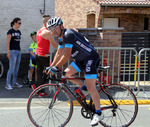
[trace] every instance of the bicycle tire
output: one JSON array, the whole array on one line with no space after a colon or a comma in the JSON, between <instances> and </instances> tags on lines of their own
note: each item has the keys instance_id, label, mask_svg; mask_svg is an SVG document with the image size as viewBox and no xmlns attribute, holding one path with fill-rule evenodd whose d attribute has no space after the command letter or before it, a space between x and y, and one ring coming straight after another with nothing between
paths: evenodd
<instances>
[{"instance_id":1,"label":"bicycle tire","mask_svg":"<svg viewBox=\"0 0 150 127\"><path fill-rule=\"evenodd\" d=\"M1 78L4 72L4 67L1 61L0 62L0 78Z\"/></svg>"},{"instance_id":2,"label":"bicycle tire","mask_svg":"<svg viewBox=\"0 0 150 127\"><path fill-rule=\"evenodd\" d=\"M24 82L22 83L26 85L29 84L29 80L28 75L25 75L23 78L22 82Z\"/></svg>"},{"instance_id":3,"label":"bicycle tire","mask_svg":"<svg viewBox=\"0 0 150 127\"><path fill-rule=\"evenodd\" d=\"M51 104L52 100L56 94L55 94L58 89L58 86L55 84L45 84L37 88L33 91L29 97L27 107L27 111L30 121L37 127L63 127L68 123L72 116L73 112L73 104L72 99L70 95L67 90L63 87L62 88L57 95L54 103L53 106L50 107L50 102ZM48 92L48 96L43 97L39 97L38 94L38 93L40 90L44 90L47 94Z\"/></svg>"},{"instance_id":4,"label":"bicycle tire","mask_svg":"<svg viewBox=\"0 0 150 127\"><path fill-rule=\"evenodd\" d=\"M127 127L132 124L132 123L135 119L137 115L138 111L138 105L137 100L133 92L127 87L121 84L110 84L104 87L107 92L111 95L117 104L118 105L117 109L114 109L114 111L111 107L111 109L102 110L102 111L104 115L104 119L100 121L100 124L104 126L105 127ZM101 90L99 91L100 95L101 108L103 109L103 105L105 107L107 105L111 105L110 101L106 95L103 91L104 90Z\"/></svg>"}]
</instances>

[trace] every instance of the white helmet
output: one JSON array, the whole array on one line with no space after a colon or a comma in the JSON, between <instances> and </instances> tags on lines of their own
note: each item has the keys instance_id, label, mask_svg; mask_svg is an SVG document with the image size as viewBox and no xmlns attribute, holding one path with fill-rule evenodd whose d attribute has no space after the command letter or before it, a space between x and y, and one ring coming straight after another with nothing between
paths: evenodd
<instances>
[{"instance_id":1,"label":"white helmet","mask_svg":"<svg viewBox=\"0 0 150 127\"><path fill-rule=\"evenodd\" d=\"M50 19L49 19L47 23L47 28L50 29L55 26L63 24L63 22L60 17L55 17Z\"/></svg>"}]
</instances>

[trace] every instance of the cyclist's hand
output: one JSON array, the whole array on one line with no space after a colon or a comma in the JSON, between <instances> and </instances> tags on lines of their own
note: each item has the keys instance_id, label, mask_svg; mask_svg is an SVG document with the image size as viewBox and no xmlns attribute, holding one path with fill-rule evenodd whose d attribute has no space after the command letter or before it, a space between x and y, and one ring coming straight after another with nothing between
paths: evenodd
<instances>
[{"instance_id":1,"label":"cyclist's hand","mask_svg":"<svg viewBox=\"0 0 150 127\"><path fill-rule=\"evenodd\" d=\"M51 72L49 73L56 74L54 73L59 72L59 68L55 66L52 66L49 71Z\"/></svg>"},{"instance_id":2,"label":"cyclist's hand","mask_svg":"<svg viewBox=\"0 0 150 127\"><path fill-rule=\"evenodd\" d=\"M44 72L47 74L51 73L52 75L56 73L56 72L60 72L59 71L58 67L54 66L50 67L46 67Z\"/></svg>"},{"instance_id":3,"label":"cyclist's hand","mask_svg":"<svg viewBox=\"0 0 150 127\"><path fill-rule=\"evenodd\" d=\"M49 71L51 67L45 67L43 71L43 73L47 74L51 73Z\"/></svg>"}]
</instances>

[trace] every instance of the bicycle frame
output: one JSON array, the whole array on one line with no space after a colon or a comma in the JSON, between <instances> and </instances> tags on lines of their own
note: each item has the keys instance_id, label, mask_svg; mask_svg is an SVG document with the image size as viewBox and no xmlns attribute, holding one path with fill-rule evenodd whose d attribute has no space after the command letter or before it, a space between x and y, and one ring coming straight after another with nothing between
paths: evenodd
<instances>
[{"instance_id":1,"label":"bicycle frame","mask_svg":"<svg viewBox=\"0 0 150 127\"><path fill-rule=\"evenodd\" d=\"M93 101L90 95L88 94L85 99L81 99L81 98L70 86L68 82L68 80L85 80L85 78L77 77L66 77L62 76L61 78L52 76L50 76L50 75L46 78L57 82L50 84L44 84L35 89L31 94L29 98L27 106L27 110L29 117L31 121L35 126L50 125L49 120L55 125L56 122L58 126L61 125L65 126L70 120L73 112L73 106L72 95L82 107L81 108L81 114L84 118L88 119L92 118L95 113L95 106ZM138 105L137 100L133 92L127 87L121 84L109 84L101 83L98 77L98 80L96 80L96 88L98 91L100 96L101 108L103 114L106 114L104 115L104 119L99 122L102 125L106 127L114 127L118 126L123 127L127 127L132 124L132 123L135 119L137 115L138 109ZM45 90L46 93L47 91L48 96L41 99L41 97L37 95L40 90ZM129 101L133 104L133 106L127 103L124 102ZM34 111L35 107L38 107L39 111L35 110ZM54 119L58 119L55 123ZM61 107L61 103L62 105L62 109L60 109ZM60 74L64 75L63 73Z\"/></svg>"},{"instance_id":2,"label":"bicycle frame","mask_svg":"<svg viewBox=\"0 0 150 127\"><path fill-rule=\"evenodd\" d=\"M58 90L57 90L55 94L52 102L53 102L54 104L55 100L56 97L58 93L59 95L59 92L63 86L64 87L65 87L78 102L86 111L91 111L87 105L86 100L81 100L81 99L80 97L76 97L78 96L73 92L75 91L72 91L66 81L69 80L79 79L80 80L85 80L85 78L79 77L63 77L65 78L61 78L61 80L57 80L57 81L61 81L57 84L58 86ZM97 79L96 81L99 85L100 86L100 90L98 91L101 91L102 90L108 97L112 105L113 106L106 106L101 108L101 110L109 109L112 108L116 109L117 107L117 105L115 101L114 100L105 89L100 83ZM61 84L63 85L61 86L60 83ZM89 104L92 105L92 104L93 103ZM60 87L59 86L60 86L62 87Z\"/></svg>"}]
</instances>

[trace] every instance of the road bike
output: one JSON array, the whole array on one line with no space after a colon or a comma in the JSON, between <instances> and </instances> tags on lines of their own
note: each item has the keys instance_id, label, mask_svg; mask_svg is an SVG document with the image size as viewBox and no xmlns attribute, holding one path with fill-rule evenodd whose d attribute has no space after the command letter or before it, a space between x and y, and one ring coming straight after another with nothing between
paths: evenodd
<instances>
[{"instance_id":1,"label":"road bike","mask_svg":"<svg viewBox=\"0 0 150 127\"><path fill-rule=\"evenodd\" d=\"M76 94L70 85L69 86L68 80L77 80L82 79L80 80L85 80L85 78L79 77L67 77L61 76L61 78L57 77L58 78L54 78L50 77L51 80L55 80L56 82L57 83L45 84L40 86L33 91L29 97L27 107L27 111L29 118L33 124L37 127L64 127L70 120L72 116L73 112L73 106L74 106L72 96L81 106L81 113L83 117L88 119L92 119L93 115L94 115L95 109L94 103L91 98L89 94L88 94L84 96L86 97L82 98L77 94ZM96 87L99 93L100 97L101 109L104 115L104 119L99 122L99 123L105 127L127 127L132 124L136 117L138 112L138 105L137 100L134 94L128 87L121 84L108 84L100 83L99 78L98 78L96 82ZM48 95L49 96L40 97L39 98L38 93L40 90L44 90ZM100 67L98 70L98 76L102 71L106 71L109 67Z\"/></svg>"},{"instance_id":2,"label":"road bike","mask_svg":"<svg viewBox=\"0 0 150 127\"><path fill-rule=\"evenodd\" d=\"M1 61L0 62L0 78L1 78L4 72L4 67Z\"/></svg>"}]
</instances>

